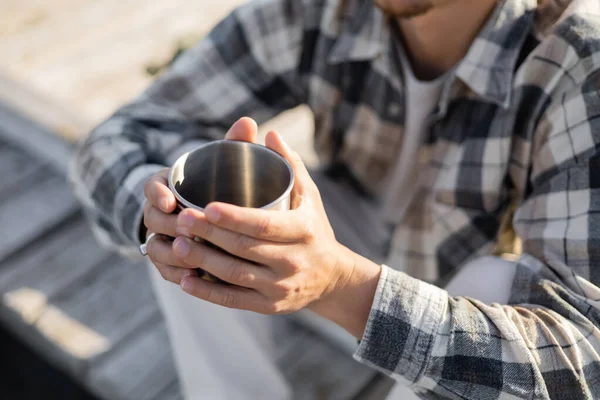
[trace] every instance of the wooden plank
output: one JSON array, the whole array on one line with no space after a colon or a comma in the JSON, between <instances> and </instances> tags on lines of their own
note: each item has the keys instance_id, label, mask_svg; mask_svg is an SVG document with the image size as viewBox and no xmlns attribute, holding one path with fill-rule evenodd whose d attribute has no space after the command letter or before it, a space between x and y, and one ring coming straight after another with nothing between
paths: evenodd
<instances>
[{"instance_id":1,"label":"wooden plank","mask_svg":"<svg viewBox=\"0 0 600 400\"><path fill-rule=\"evenodd\" d=\"M98 336L51 302L52 298L63 292L76 290L77 281L103 267L102 261L106 260L111 255L97 245L83 217L79 216L73 220L67 221L46 238L30 244L29 248L34 250L20 252L4 262L0 271L0 290L4 312L7 316L4 323L25 338L30 338L29 343L46 358L51 359L53 363L80 380L86 367L86 360L71 353L78 352L76 341L98 342ZM56 333L64 327L68 327L70 336L67 343L62 332Z\"/></svg>"},{"instance_id":2,"label":"wooden plank","mask_svg":"<svg viewBox=\"0 0 600 400\"><path fill-rule=\"evenodd\" d=\"M73 149L74 148L61 138L57 137L53 133L39 125L25 118L2 103L0 103L0 139L13 146L24 150L34 158L47 162L61 174L65 174L67 171Z\"/></svg>"},{"instance_id":3,"label":"wooden plank","mask_svg":"<svg viewBox=\"0 0 600 400\"><path fill-rule=\"evenodd\" d=\"M160 399L156 397L176 381L175 370L171 354L166 328L161 320L157 319L155 325L146 327L135 339L130 341L118 352L112 352L110 356L101 363L93 365L87 380L87 386L107 399L114 400L135 400Z\"/></svg>"},{"instance_id":4,"label":"wooden plank","mask_svg":"<svg viewBox=\"0 0 600 400\"><path fill-rule=\"evenodd\" d=\"M60 178L46 174L42 174L31 179L29 187L25 191L17 193L4 201L0 206L0 225L7 231L0 243L0 261L41 235L45 234L69 216L77 212L78 206L64 178Z\"/></svg>"},{"instance_id":5,"label":"wooden plank","mask_svg":"<svg viewBox=\"0 0 600 400\"><path fill-rule=\"evenodd\" d=\"M114 256L103 262L94 274L89 275L57 294L51 299L53 305L67 313L70 317L80 322L109 341L111 345L111 351L120 351L124 340L130 335L136 335L143 324L159 315L158 306L153 296L151 285L145 266L135 265ZM97 355L102 358L107 355Z\"/></svg>"},{"instance_id":6,"label":"wooden plank","mask_svg":"<svg viewBox=\"0 0 600 400\"><path fill-rule=\"evenodd\" d=\"M145 270L112 256L91 268L88 268L88 274L75 282L71 277L71 284L63 287L61 291L52 295L33 325L49 338L50 353L60 353L54 357L60 366L84 381L86 372L94 364L105 357L109 357L111 352L121 352L122 342L137 334L138 330L150 320L158 315L158 307L152 296Z\"/></svg>"},{"instance_id":7,"label":"wooden plank","mask_svg":"<svg viewBox=\"0 0 600 400\"><path fill-rule=\"evenodd\" d=\"M49 2L45 0L3 0L0 16L0 46L2 53L0 68L13 77L58 100L68 109L86 121L99 122L116 108L142 91L154 79L144 72L146 66L167 61L172 55L179 40L202 35L234 6L245 0L158 0L150 2L143 0L53 0Z\"/></svg>"},{"instance_id":8,"label":"wooden plank","mask_svg":"<svg viewBox=\"0 0 600 400\"><path fill-rule=\"evenodd\" d=\"M55 364L85 383L87 372L95 365L123 351L125 341L135 342L147 329L156 330L155 326L163 322L158 316L159 312L150 287L150 282L145 268L111 256L98 247L83 219L79 219L59 229L48 241L41 243L34 252L11 258L0 270L0 291L6 294L1 313L5 322L15 331L32 340L35 348ZM101 393L127 391L128 374L121 374ZM27 300L21 296L21 304L10 304L10 295L28 295ZM32 293L42 298L33 310L26 309L31 306ZM152 365L154 353L149 353L140 358ZM21 293L23 288L29 288L31 293ZM176 373L172 370L168 375L174 377ZM163 363L164 354L157 362ZM155 380L154 376L148 376L149 381ZM110 395L106 395L106 399L115 399ZM97 346L90 350L84 347Z\"/></svg>"},{"instance_id":9,"label":"wooden plank","mask_svg":"<svg viewBox=\"0 0 600 400\"><path fill-rule=\"evenodd\" d=\"M3 145L0 149L0 171L2 171L2 176L0 176L0 184L6 179L19 175L23 169L29 166L39 166L42 164L37 160L29 157L21 150L17 149L12 146L3 143Z\"/></svg>"},{"instance_id":10,"label":"wooden plank","mask_svg":"<svg viewBox=\"0 0 600 400\"><path fill-rule=\"evenodd\" d=\"M31 175L39 171L43 164L35 159L30 158L23 152L5 144L0 149L0 178L0 203L6 197L11 195L18 190L21 185L27 182Z\"/></svg>"},{"instance_id":11,"label":"wooden plank","mask_svg":"<svg viewBox=\"0 0 600 400\"><path fill-rule=\"evenodd\" d=\"M0 293L5 293L27 287L43 293L46 297L51 298L95 269L102 267L101 262L110 255L97 245L83 216L63 225L41 240L31 243L29 247L34 250L21 252L3 263L0 269Z\"/></svg>"},{"instance_id":12,"label":"wooden plank","mask_svg":"<svg viewBox=\"0 0 600 400\"><path fill-rule=\"evenodd\" d=\"M180 385L178 381L174 381L174 382L156 396L154 400L183 400L183 394L182 396Z\"/></svg>"},{"instance_id":13,"label":"wooden plank","mask_svg":"<svg viewBox=\"0 0 600 400\"><path fill-rule=\"evenodd\" d=\"M43 164L39 164L29 163L20 170L18 174L3 177L0 181L0 203L4 202L7 199L25 188L34 177L40 175L45 167Z\"/></svg>"},{"instance_id":14,"label":"wooden plank","mask_svg":"<svg viewBox=\"0 0 600 400\"><path fill-rule=\"evenodd\" d=\"M75 380L79 382L84 386L80 376L74 375L71 371L67 371L61 363L63 356L63 352L57 347L52 345L51 341L33 325L28 323L24 323L21 315L17 312L3 305L0 305L0 324L10 331L31 348L38 356L57 368L70 375Z\"/></svg>"}]
</instances>

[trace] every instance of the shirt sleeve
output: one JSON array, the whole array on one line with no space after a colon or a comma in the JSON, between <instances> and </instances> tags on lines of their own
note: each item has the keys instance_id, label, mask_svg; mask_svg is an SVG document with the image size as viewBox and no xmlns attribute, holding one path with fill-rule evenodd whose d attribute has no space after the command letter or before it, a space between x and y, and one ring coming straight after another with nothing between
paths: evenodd
<instances>
[{"instance_id":1,"label":"shirt sleeve","mask_svg":"<svg viewBox=\"0 0 600 400\"><path fill-rule=\"evenodd\" d=\"M230 126L242 116L251 116L260 123L285 110L306 102L306 79L297 72L303 56L308 57L311 50L303 46L304 32L304 14L309 1L298 2L293 0L257 0L236 10L213 29L209 36L179 57L171 68L157 79L153 85L134 101L118 110L113 116L99 126L80 144L72 163L70 177L73 189L93 223L94 231L103 243L128 255L136 255L144 204L143 185L150 176L172 163L183 150L210 140L222 138Z\"/></svg>"},{"instance_id":2,"label":"shirt sleeve","mask_svg":"<svg viewBox=\"0 0 600 400\"><path fill-rule=\"evenodd\" d=\"M514 217L515 230L523 242L523 254L518 260L509 305L489 304L467 297L452 297L444 290L388 268L383 269L364 336L355 355L356 359L379 369L428 398L483 399L527 398L538 399L583 399L600 398L600 257L600 91L600 71L596 71L576 88L554 99L540 120L536 129L529 189Z\"/></svg>"}]
</instances>

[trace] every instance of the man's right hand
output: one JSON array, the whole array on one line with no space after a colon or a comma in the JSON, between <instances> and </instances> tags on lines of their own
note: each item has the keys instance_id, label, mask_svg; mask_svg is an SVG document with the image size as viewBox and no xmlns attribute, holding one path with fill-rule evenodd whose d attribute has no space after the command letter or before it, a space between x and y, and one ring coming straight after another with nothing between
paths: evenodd
<instances>
[{"instance_id":1,"label":"man's right hand","mask_svg":"<svg viewBox=\"0 0 600 400\"><path fill-rule=\"evenodd\" d=\"M164 236L173 237L178 236L176 232L177 215L172 213L176 210L176 198L168 187L169 168L165 168L149 178L144 187L144 191L147 201L144 207L144 223L147 229L147 235L154 233L158 234L148 243L147 250L148 256L165 279L179 285L182 277L189 275L195 275L194 266L182 264L172 251L172 242ZM226 140L235 140L255 143L258 129L255 121L249 118L240 118L230 129L225 137Z\"/></svg>"}]
</instances>

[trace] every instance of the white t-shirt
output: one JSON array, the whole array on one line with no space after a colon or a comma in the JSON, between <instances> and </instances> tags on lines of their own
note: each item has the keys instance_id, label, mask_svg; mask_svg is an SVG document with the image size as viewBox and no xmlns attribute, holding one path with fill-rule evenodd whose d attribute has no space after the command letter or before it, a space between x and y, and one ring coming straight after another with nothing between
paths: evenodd
<instances>
[{"instance_id":1,"label":"white t-shirt","mask_svg":"<svg viewBox=\"0 0 600 400\"><path fill-rule=\"evenodd\" d=\"M394 224L399 223L405 213L417 190L417 180L420 172L416 167L418 153L429 128L429 117L439 103L444 83L450 73L447 73L432 81L419 81L415 75L400 43L398 49L400 56L406 94L405 127L402 147L395 166L388 178L388 184L384 197L383 210L386 220ZM474 261L463 267L460 273L450 282L446 288L451 296L466 296L475 298L486 303L495 303L506 304L509 298L513 279L516 272L516 264L491 257L485 257Z\"/></svg>"},{"instance_id":2,"label":"white t-shirt","mask_svg":"<svg viewBox=\"0 0 600 400\"><path fill-rule=\"evenodd\" d=\"M416 181L418 176L414 168L417 162L417 155L429 128L428 119L438 104L440 99L444 83L449 74L445 74L433 81L422 81L416 78L401 44L399 42L398 46L404 79L405 93L405 117L403 143L394 168L388 177L387 186L384 196L383 210L385 219L392 223L400 222L416 191Z\"/></svg>"}]
</instances>

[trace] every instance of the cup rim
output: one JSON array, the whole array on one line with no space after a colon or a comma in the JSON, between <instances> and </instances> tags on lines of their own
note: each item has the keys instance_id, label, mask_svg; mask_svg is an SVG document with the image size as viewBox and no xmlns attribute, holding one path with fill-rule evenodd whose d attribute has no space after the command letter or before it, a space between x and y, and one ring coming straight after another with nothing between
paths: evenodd
<instances>
[{"instance_id":1,"label":"cup rim","mask_svg":"<svg viewBox=\"0 0 600 400\"><path fill-rule=\"evenodd\" d=\"M290 163L285 158L275 151L266 146L254 143L248 142L222 139L224 140L214 140L202 145L195 149L187 152L178 157L171 167L168 176L168 184L169 188L176 198L178 202L188 208L204 211L206 209L190 202L183 197L175 188L173 182L173 172L177 166L185 161L190 154L218 144L221 145L240 145L238 144L248 145L252 147L258 147L269 152L281 161L282 161L288 170L291 178L286 190L275 200L257 209L267 209L272 207L285 200L290 195L295 183L295 175Z\"/></svg>"}]
</instances>

